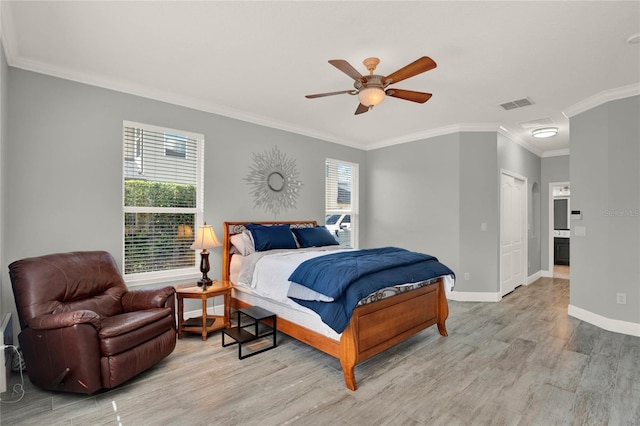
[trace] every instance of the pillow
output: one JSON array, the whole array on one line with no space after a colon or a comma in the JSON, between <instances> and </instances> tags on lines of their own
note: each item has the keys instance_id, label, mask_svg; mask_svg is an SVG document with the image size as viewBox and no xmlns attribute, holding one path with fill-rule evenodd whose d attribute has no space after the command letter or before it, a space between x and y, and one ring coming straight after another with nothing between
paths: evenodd
<instances>
[{"instance_id":1,"label":"pillow","mask_svg":"<svg viewBox=\"0 0 640 426\"><path fill-rule=\"evenodd\" d=\"M253 241L250 232L245 230L241 233L235 234L230 237L230 241L240 255L246 256L255 252L254 242Z\"/></svg>"},{"instance_id":2,"label":"pillow","mask_svg":"<svg viewBox=\"0 0 640 426\"><path fill-rule=\"evenodd\" d=\"M244 227L249 230L253 238L254 246L256 251L264 251L274 249L298 249L297 245L290 228L290 224L268 226L256 224L249 224Z\"/></svg>"},{"instance_id":3,"label":"pillow","mask_svg":"<svg viewBox=\"0 0 640 426\"><path fill-rule=\"evenodd\" d=\"M317 292L309 288L294 282L290 282L290 286L287 295L289 297L298 299L311 301L332 302L334 301L334 298Z\"/></svg>"},{"instance_id":4,"label":"pillow","mask_svg":"<svg viewBox=\"0 0 640 426\"><path fill-rule=\"evenodd\" d=\"M334 238L326 227L322 226L311 228L298 228L292 230L296 237L301 247L317 247L333 245L339 245L339 242Z\"/></svg>"}]
</instances>

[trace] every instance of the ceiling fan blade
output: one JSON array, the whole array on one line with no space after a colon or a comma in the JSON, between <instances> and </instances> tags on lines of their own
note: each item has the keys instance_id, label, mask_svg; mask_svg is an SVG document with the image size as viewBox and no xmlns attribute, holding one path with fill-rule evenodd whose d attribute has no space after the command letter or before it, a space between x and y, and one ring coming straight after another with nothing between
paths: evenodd
<instances>
[{"instance_id":1,"label":"ceiling fan blade","mask_svg":"<svg viewBox=\"0 0 640 426\"><path fill-rule=\"evenodd\" d=\"M389 75L382 80L387 84L392 83L396 83L406 79L430 70L436 67L437 65L432 59L426 56L424 56Z\"/></svg>"},{"instance_id":2,"label":"ceiling fan blade","mask_svg":"<svg viewBox=\"0 0 640 426\"><path fill-rule=\"evenodd\" d=\"M357 81L365 81L366 79L351 65L345 60L339 59L334 60L329 60L328 62L352 78Z\"/></svg>"},{"instance_id":3,"label":"ceiling fan blade","mask_svg":"<svg viewBox=\"0 0 640 426\"><path fill-rule=\"evenodd\" d=\"M384 93L389 96L411 101L419 103L424 103L429 100L432 96L432 94L428 93L406 90L391 88Z\"/></svg>"},{"instance_id":4,"label":"ceiling fan blade","mask_svg":"<svg viewBox=\"0 0 640 426\"><path fill-rule=\"evenodd\" d=\"M367 106L366 106L361 103L360 103L356 110L354 115L357 115L368 112L370 108Z\"/></svg>"},{"instance_id":5,"label":"ceiling fan blade","mask_svg":"<svg viewBox=\"0 0 640 426\"><path fill-rule=\"evenodd\" d=\"M348 93L352 93L355 91L353 90L344 90L342 91L331 92L316 94L308 95L304 96L309 99L336 95Z\"/></svg>"}]
</instances>

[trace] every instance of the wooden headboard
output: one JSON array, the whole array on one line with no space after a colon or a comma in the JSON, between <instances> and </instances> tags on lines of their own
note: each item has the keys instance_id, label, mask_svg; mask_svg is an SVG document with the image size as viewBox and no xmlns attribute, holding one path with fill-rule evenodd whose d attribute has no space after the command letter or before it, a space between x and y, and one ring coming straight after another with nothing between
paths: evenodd
<instances>
[{"instance_id":1,"label":"wooden headboard","mask_svg":"<svg viewBox=\"0 0 640 426\"><path fill-rule=\"evenodd\" d=\"M222 280L229 280L230 276L231 249L232 245L230 239L231 236L243 232L245 229L245 225L252 223L264 225L275 225L290 224L291 228L299 228L316 227L318 222L311 220L306 221L259 221L237 222L223 222L223 241L222 274Z\"/></svg>"}]
</instances>

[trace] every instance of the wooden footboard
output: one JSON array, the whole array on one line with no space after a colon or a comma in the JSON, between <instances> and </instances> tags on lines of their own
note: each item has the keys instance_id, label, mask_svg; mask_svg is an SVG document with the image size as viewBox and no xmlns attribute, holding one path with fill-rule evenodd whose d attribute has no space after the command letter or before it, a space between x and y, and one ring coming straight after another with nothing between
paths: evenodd
<instances>
[{"instance_id":1,"label":"wooden footboard","mask_svg":"<svg viewBox=\"0 0 640 426\"><path fill-rule=\"evenodd\" d=\"M340 346L340 360L342 367L346 386L353 391L357 389L354 370L355 365L377 354L423 330L437 323L440 335L447 336L445 321L448 316L448 306L444 291L443 279L439 278L439 283L427 286L376 302L361 306L355 309L349 325L342 334Z\"/></svg>"},{"instance_id":2,"label":"wooden footboard","mask_svg":"<svg viewBox=\"0 0 640 426\"><path fill-rule=\"evenodd\" d=\"M406 292L399 295L361 306L355 309L349 325L342 334L340 342L334 340L279 317L276 325L278 330L313 347L339 359L342 367L345 383L348 389L355 391L357 387L355 376L355 365L403 341L422 330L436 324L441 335L447 336L445 324L448 313L448 306L444 290L443 280L441 277L437 283ZM232 307L239 308L249 306L246 302L233 298Z\"/></svg>"}]
</instances>

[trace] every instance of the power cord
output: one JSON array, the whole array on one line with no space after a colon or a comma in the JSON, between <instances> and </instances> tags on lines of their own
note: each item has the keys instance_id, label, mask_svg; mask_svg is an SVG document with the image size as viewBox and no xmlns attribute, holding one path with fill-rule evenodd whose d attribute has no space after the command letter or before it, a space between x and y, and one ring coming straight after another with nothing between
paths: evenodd
<instances>
[{"instance_id":1,"label":"power cord","mask_svg":"<svg viewBox=\"0 0 640 426\"><path fill-rule=\"evenodd\" d=\"M13 386L12 391L13 389L13 395L20 394L19 398L15 400L7 401L0 399L0 403L16 403L22 400L25 394L24 385L23 369L19 368L20 375L21 379L21 383L17 383ZM15 353L18 357L20 367L23 363L21 354L17 347L13 345L0 345L0 350L4 350L6 348L11 348Z\"/></svg>"}]
</instances>

